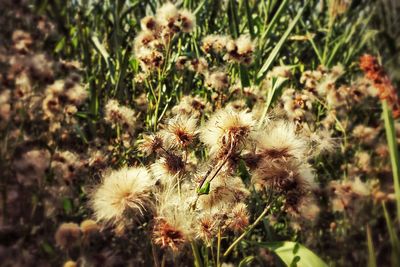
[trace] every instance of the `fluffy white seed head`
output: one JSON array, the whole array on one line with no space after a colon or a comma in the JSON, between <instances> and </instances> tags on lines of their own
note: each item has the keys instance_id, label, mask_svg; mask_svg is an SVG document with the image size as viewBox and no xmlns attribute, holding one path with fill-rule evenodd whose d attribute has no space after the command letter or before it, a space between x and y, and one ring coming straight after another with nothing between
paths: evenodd
<instances>
[{"instance_id":1,"label":"fluffy white seed head","mask_svg":"<svg viewBox=\"0 0 400 267\"><path fill-rule=\"evenodd\" d=\"M154 181L146 169L142 167L126 167L111 172L105 176L102 182L95 191L92 196L91 202L95 217L97 221L101 221L118 227L124 227L124 223L128 219L135 221L139 221L143 216L151 207L151 201L150 192L154 183Z\"/></svg>"}]
</instances>

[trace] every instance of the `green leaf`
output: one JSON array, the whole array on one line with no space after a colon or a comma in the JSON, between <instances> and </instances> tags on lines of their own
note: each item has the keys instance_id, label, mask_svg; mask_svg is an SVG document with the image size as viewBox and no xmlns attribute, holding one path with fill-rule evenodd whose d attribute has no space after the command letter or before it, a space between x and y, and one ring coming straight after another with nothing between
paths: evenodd
<instances>
[{"instance_id":1,"label":"green leaf","mask_svg":"<svg viewBox=\"0 0 400 267\"><path fill-rule=\"evenodd\" d=\"M268 242L258 243L259 246L267 248L272 251L288 266L311 267L322 267L329 266L313 252L304 246L296 242L285 241L283 242Z\"/></svg>"},{"instance_id":2,"label":"green leaf","mask_svg":"<svg viewBox=\"0 0 400 267\"><path fill-rule=\"evenodd\" d=\"M70 214L72 210L72 204L70 199L66 198L64 198L63 201L63 207L66 214Z\"/></svg>"},{"instance_id":3,"label":"green leaf","mask_svg":"<svg viewBox=\"0 0 400 267\"><path fill-rule=\"evenodd\" d=\"M210 183L208 180L201 188L197 188L197 194L200 195L209 194L210 188Z\"/></svg>"},{"instance_id":4,"label":"green leaf","mask_svg":"<svg viewBox=\"0 0 400 267\"><path fill-rule=\"evenodd\" d=\"M248 266L255 260L255 257L253 256L248 256L246 257L242 260L240 261L239 266L239 267L243 267Z\"/></svg>"},{"instance_id":5,"label":"green leaf","mask_svg":"<svg viewBox=\"0 0 400 267\"><path fill-rule=\"evenodd\" d=\"M283 46L288 37L296 25L300 18L304 10L308 3L308 1L307 0L303 7L299 10L296 16L289 25L287 29L274 48L265 62L260 70L257 75L257 79L258 79L262 78L265 73L271 66L274 61L278 55L279 52Z\"/></svg>"},{"instance_id":6,"label":"green leaf","mask_svg":"<svg viewBox=\"0 0 400 267\"><path fill-rule=\"evenodd\" d=\"M42 249L48 254L54 254L54 250L51 245L50 246L47 242L43 242L42 245Z\"/></svg>"}]
</instances>

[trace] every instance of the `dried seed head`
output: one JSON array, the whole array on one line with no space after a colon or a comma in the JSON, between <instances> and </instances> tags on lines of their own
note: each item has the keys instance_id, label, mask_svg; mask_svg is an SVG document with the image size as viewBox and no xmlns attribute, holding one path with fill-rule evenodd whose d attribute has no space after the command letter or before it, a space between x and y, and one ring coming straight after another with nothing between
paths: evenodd
<instances>
[{"instance_id":1,"label":"dried seed head","mask_svg":"<svg viewBox=\"0 0 400 267\"><path fill-rule=\"evenodd\" d=\"M185 68L187 61L188 63L188 58L185 56L180 56L176 61L175 65L178 70L182 70Z\"/></svg>"},{"instance_id":2,"label":"dried seed head","mask_svg":"<svg viewBox=\"0 0 400 267\"><path fill-rule=\"evenodd\" d=\"M246 204L242 203L238 203L233 207L231 212L229 216L231 216L230 217L227 222L227 227L232 230L236 232L240 232L244 230L249 224L249 215L248 213Z\"/></svg>"},{"instance_id":3,"label":"dried seed head","mask_svg":"<svg viewBox=\"0 0 400 267\"><path fill-rule=\"evenodd\" d=\"M187 33L192 32L196 25L196 18L194 14L187 10L180 10L179 12L179 16L180 24L182 32L183 32Z\"/></svg>"},{"instance_id":4,"label":"dried seed head","mask_svg":"<svg viewBox=\"0 0 400 267\"><path fill-rule=\"evenodd\" d=\"M233 153L242 148L248 140L253 130L255 123L251 114L244 111L237 111L230 108L226 108L221 110L220 110L209 119L201 130L200 138L210 149L210 154L219 157L229 154L233 155Z\"/></svg>"},{"instance_id":5,"label":"dried seed head","mask_svg":"<svg viewBox=\"0 0 400 267\"><path fill-rule=\"evenodd\" d=\"M52 157L51 168L54 173L55 177L58 179L64 180L67 184L72 184L75 179L78 175L82 167L82 164L78 154L70 151L56 151Z\"/></svg>"},{"instance_id":6,"label":"dried seed head","mask_svg":"<svg viewBox=\"0 0 400 267\"><path fill-rule=\"evenodd\" d=\"M157 218L154 225L153 232L153 239L154 243L159 245L163 248L169 248L173 250L173 251L177 251L180 248L186 243L186 239L182 231L176 228L171 225L165 220L162 218Z\"/></svg>"},{"instance_id":7,"label":"dried seed head","mask_svg":"<svg viewBox=\"0 0 400 267\"><path fill-rule=\"evenodd\" d=\"M269 123L270 124L266 126L266 130L262 130L257 133L257 152L263 156L268 157L272 159L279 158L286 158L293 157L299 160L307 159L309 155L308 154L308 147L306 141L300 136L296 134L296 130L295 125L282 120Z\"/></svg>"},{"instance_id":8,"label":"dried seed head","mask_svg":"<svg viewBox=\"0 0 400 267\"><path fill-rule=\"evenodd\" d=\"M177 8L172 3L168 2L167 2L158 9L156 13L157 20L159 21L161 25L170 28L172 28L175 24L179 17L179 12Z\"/></svg>"},{"instance_id":9,"label":"dried seed head","mask_svg":"<svg viewBox=\"0 0 400 267\"><path fill-rule=\"evenodd\" d=\"M141 20L141 27L143 31L155 31L159 27L157 21L155 17L151 16L147 16L142 19Z\"/></svg>"},{"instance_id":10,"label":"dried seed head","mask_svg":"<svg viewBox=\"0 0 400 267\"><path fill-rule=\"evenodd\" d=\"M225 72L221 71L215 71L217 72L213 72L206 75L205 83L206 85L207 86L218 91L220 91L229 87L229 80L228 76Z\"/></svg>"},{"instance_id":11,"label":"dried seed head","mask_svg":"<svg viewBox=\"0 0 400 267\"><path fill-rule=\"evenodd\" d=\"M201 58L196 58L190 61L189 64L189 69L197 73L204 75L207 73L208 69L208 64L207 60L203 57L199 57Z\"/></svg>"},{"instance_id":12,"label":"dried seed head","mask_svg":"<svg viewBox=\"0 0 400 267\"><path fill-rule=\"evenodd\" d=\"M193 116L178 115L168 121L165 128L161 133L163 137L164 142L168 148L176 147L176 146L184 149L192 145L197 134L197 118Z\"/></svg>"},{"instance_id":13,"label":"dried seed head","mask_svg":"<svg viewBox=\"0 0 400 267\"><path fill-rule=\"evenodd\" d=\"M12 35L13 47L17 52L28 52L30 48L33 43L33 40L30 34L21 30L15 30Z\"/></svg>"},{"instance_id":14,"label":"dried seed head","mask_svg":"<svg viewBox=\"0 0 400 267\"><path fill-rule=\"evenodd\" d=\"M135 111L128 107L119 104L118 101L112 99L107 102L107 103L105 107L105 121L109 122L114 127L116 127L116 125L120 125L127 128L127 129L131 131L135 129L136 123Z\"/></svg>"},{"instance_id":15,"label":"dried seed head","mask_svg":"<svg viewBox=\"0 0 400 267\"><path fill-rule=\"evenodd\" d=\"M139 150L143 152L146 156L148 156L154 153L157 153L163 146L163 141L161 137L157 135L149 134L151 135L143 135L143 137L142 141L139 146Z\"/></svg>"},{"instance_id":16,"label":"dried seed head","mask_svg":"<svg viewBox=\"0 0 400 267\"><path fill-rule=\"evenodd\" d=\"M116 226L122 231L129 219L137 222L143 217L146 211L151 210L152 204L150 194L151 188L154 184L154 182L145 168L137 167L131 167L129 168L123 168L119 170L113 171L105 176L102 182L94 192L91 197L91 203L96 220L101 221Z\"/></svg>"},{"instance_id":17,"label":"dried seed head","mask_svg":"<svg viewBox=\"0 0 400 267\"><path fill-rule=\"evenodd\" d=\"M50 164L50 156L51 158L50 152L46 149L33 149L24 152L16 156L13 162L14 168L16 172L16 177L19 183L26 186L29 186L37 182L40 184L42 180L45 176L45 173L48 168Z\"/></svg>"},{"instance_id":18,"label":"dried seed head","mask_svg":"<svg viewBox=\"0 0 400 267\"><path fill-rule=\"evenodd\" d=\"M81 235L80 229L78 225L74 223L64 223L59 226L59 227L56 232L55 237L56 244L62 249L67 250L76 245L80 238L80 233Z\"/></svg>"},{"instance_id":19,"label":"dried seed head","mask_svg":"<svg viewBox=\"0 0 400 267\"><path fill-rule=\"evenodd\" d=\"M181 156L173 154L174 153L168 153L157 161L151 166L151 170L154 176L164 183L169 183L174 182L176 177L185 171L185 163L182 158Z\"/></svg>"},{"instance_id":20,"label":"dried seed head","mask_svg":"<svg viewBox=\"0 0 400 267\"><path fill-rule=\"evenodd\" d=\"M206 213L208 214L204 214L199 218L196 231L197 232L197 236L203 240L208 243L215 237L216 237L218 229L219 221L215 219L215 216L211 216L213 215Z\"/></svg>"},{"instance_id":21,"label":"dried seed head","mask_svg":"<svg viewBox=\"0 0 400 267\"><path fill-rule=\"evenodd\" d=\"M100 228L97 223L93 220L88 219L83 221L82 221L80 225L80 229L81 229L83 235L86 236L94 234L99 232L100 230Z\"/></svg>"},{"instance_id":22,"label":"dried seed head","mask_svg":"<svg viewBox=\"0 0 400 267\"><path fill-rule=\"evenodd\" d=\"M156 37L154 33L152 31L144 30L145 31L141 31L136 37L134 41L134 50L137 57L139 57L141 53L141 49L144 48L149 47L152 41L153 42L156 38Z\"/></svg>"},{"instance_id":23,"label":"dried seed head","mask_svg":"<svg viewBox=\"0 0 400 267\"><path fill-rule=\"evenodd\" d=\"M203 38L202 43L202 48L204 52L208 53L212 51L216 52L217 53L221 53L226 50L226 44L231 40L232 40L229 36L219 35L208 35Z\"/></svg>"},{"instance_id":24,"label":"dried seed head","mask_svg":"<svg viewBox=\"0 0 400 267\"><path fill-rule=\"evenodd\" d=\"M216 207L220 207L224 206L231 207L235 204L239 202L244 201L250 194L248 190L245 186L242 180L238 177L228 177L224 174L220 174L213 180L210 187L210 191L208 195L201 196L198 201L198 205L201 209L206 210L210 210Z\"/></svg>"}]
</instances>

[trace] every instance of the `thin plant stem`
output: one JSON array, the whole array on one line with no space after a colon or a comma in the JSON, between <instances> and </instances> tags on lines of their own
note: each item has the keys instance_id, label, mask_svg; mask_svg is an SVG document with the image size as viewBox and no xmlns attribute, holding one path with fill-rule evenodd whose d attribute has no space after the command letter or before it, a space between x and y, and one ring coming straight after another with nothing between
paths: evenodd
<instances>
[{"instance_id":1,"label":"thin plant stem","mask_svg":"<svg viewBox=\"0 0 400 267\"><path fill-rule=\"evenodd\" d=\"M265 208L264 210L253 223L254 224L251 224L249 228L238 237L229 247L222 256L227 257L231 251L235 248L244 237L248 234L261 222L264 217L268 212L270 208L271 204L268 204Z\"/></svg>"},{"instance_id":2,"label":"thin plant stem","mask_svg":"<svg viewBox=\"0 0 400 267\"><path fill-rule=\"evenodd\" d=\"M217 248L217 267L221 266L220 265L220 258L221 242L221 229L222 228L218 227Z\"/></svg>"}]
</instances>

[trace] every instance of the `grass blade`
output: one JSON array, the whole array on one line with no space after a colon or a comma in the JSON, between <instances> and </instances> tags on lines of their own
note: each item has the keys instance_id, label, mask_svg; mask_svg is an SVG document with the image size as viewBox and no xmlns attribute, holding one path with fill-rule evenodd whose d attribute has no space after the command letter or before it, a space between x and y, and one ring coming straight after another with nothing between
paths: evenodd
<instances>
[{"instance_id":1,"label":"grass blade","mask_svg":"<svg viewBox=\"0 0 400 267\"><path fill-rule=\"evenodd\" d=\"M263 77L263 76L270 67L278 55L278 54L283 46L288 37L296 25L300 18L304 10L308 3L308 1L306 1L305 5L299 10L296 16L289 25L287 29L276 45L267 59L260 70L257 75L257 79L259 79Z\"/></svg>"},{"instance_id":2,"label":"grass blade","mask_svg":"<svg viewBox=\"0 0 400 267\"><path fill-rule=\"evenodd\" d=\"M368 252L368 267L377 267L376 260L375 251L372 239L371 230L369 224L367 227L367 234Z\"/></svg>"},{"instance_id":3,"label":"grass blade","mask_svg":"<svg viewBox=\"0 0 400 267\"><path fill-rule=\"evenodd\" d=\"M391 109L390 109L386 100L382 100L382 104L384 121L386 136L389 148L392 171L394 182L395 194L396 198L397 212L398 224L400 221L400 185L399 181L400 177L399 159L397 143L396 138L396 134L394 126L394 122Z\"/></svg>"},{"instance_id":4,"label":"grass blade","mask_svg":"<svg viewBox=\"0 0 400 267\"><path fill-rule=\"evenodd\" d=\"M393 266L397 266L398 263L400 263L400 243L391 219L387 210L384 202L382 202L382 203L384 214L385 219L389 235L392 251L391 257L392 263Z\"/></svg>"}]
</instances>

